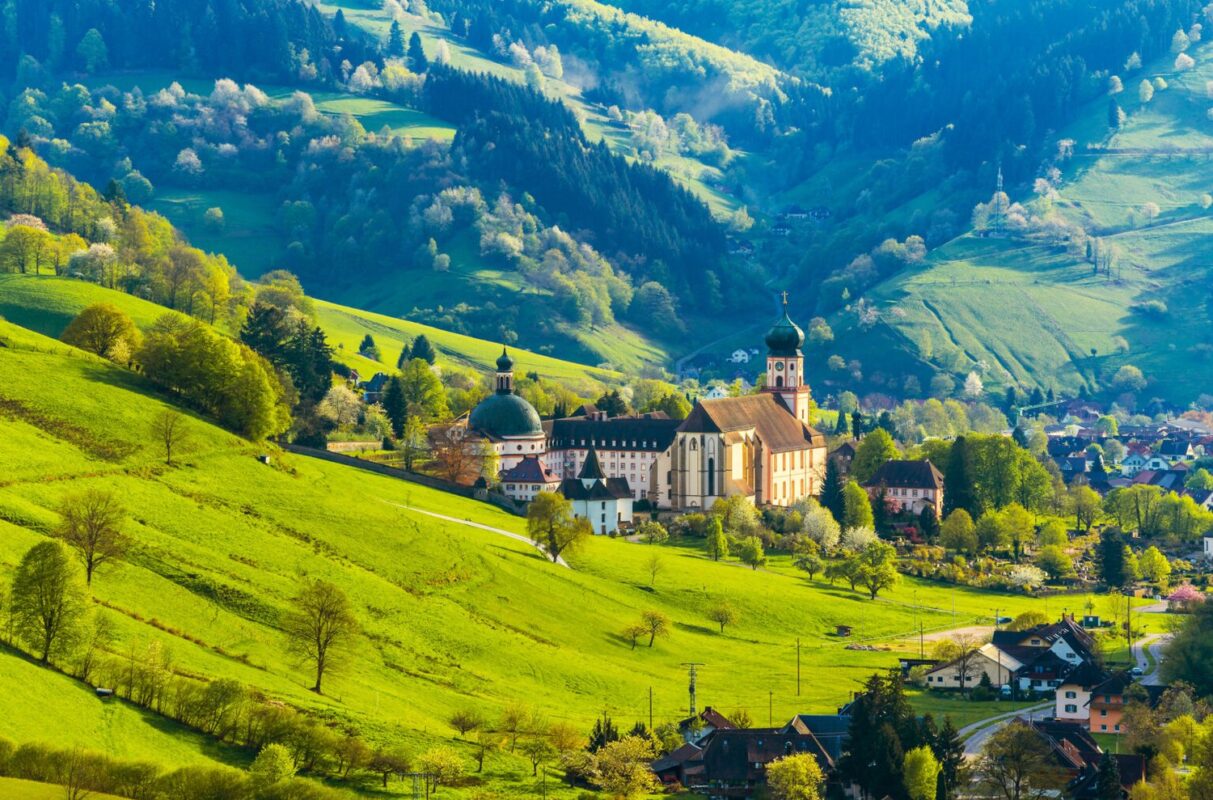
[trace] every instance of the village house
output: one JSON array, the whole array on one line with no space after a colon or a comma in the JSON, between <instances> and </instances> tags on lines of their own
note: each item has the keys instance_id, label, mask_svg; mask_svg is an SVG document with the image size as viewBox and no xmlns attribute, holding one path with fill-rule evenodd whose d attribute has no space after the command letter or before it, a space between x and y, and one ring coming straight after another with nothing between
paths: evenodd
<instances>
[{"instance_id":1,"label":"village house","mask_svg":"<svg viewBox=\"0 0 1213 800\"><path fill-rule=\"evenodd\" d=\"M1039 625L1024 631L995 631L992 640L971 653L936 667L926 674L928 689L967 689L977 686L985 674L994 687L1013 686L1020 692L1047 692L1057 688L1075 668L1094 661L1095 643L1089 634L1068 615L1058 622Z\"/></svg>"},{"instance_id":2,"label":"village house","mask_svg":"<svg viewBox=\"0 0 1213 800\"><path fill-rule=\"evenodd\" d=\"M1056 689L1054 715L1056 719L1080 723L1085 727L1090 717L1091 691L1109 678L1110 674L1094 663L1088 662L1071 671Z\"/></svg>"},{"instance_id":3,"label":"village house","mask_svg":"<svg viewBox=\"0 0 1213 800\"><path fill-rule=\"evenodd\" d=\"M917 515L927 508L932 510L936 518L940 518L943 512L944 492L943 474L928 460L890 460L881 465L864 487L873 501L882 496L889 509L895 513L908 513Z\"/></svg>"},{"instance_id":4,"label":"village house","mask_svg":"<svg viewBox=\"0 0 1213 800\"><path fill-rule=\"evenodd\" d=\"M665 787L682 786L709 800L721 800L764 796L767 764L789 755L807 753L813 756L828 779L845 749L849 728L849 717L842 715L799 715L779 728L738 729L720 714L716 720L702 719L697 726L703 733L652 764L651 769Z\"/></svg>"},{"instance_id":5,"label":"village house","mask_svg":"<svg viewBox=\"0 0 1213 800\"><path fill-rule=\"evenodd\" d=\"M1149 686L1134 683L1133 677L1127 672L1120 672L1111 676L1101 683L1091 688L1090 693L1088 729L1091 733L1101 733L1118 734L1123 733L1123 716L1125 708L1132 698L1130 687L1135 687L1133 691L1139 692L1151 706L1155 705L1166 687L1159 686Z\"/></svg>"},{"instance_id":6,"label":"village house","mask_svg":"<svg viewBox=\"0 0 1213 800\"><path fill-rule=\"evenodd\" d=\"M1031 720L1019 717L1009 724L1024 726L1037 735L1046 746L1054 763L1069 778L1065 796L1078 800L1096 800L1100 797L1097 780L1099 766L1105 755L1104 751L1084 727L1075 723L1058 720ZM1117 764L1122 790L1125 794L1146 778L1146 758L1138 754L1112 755Z\"/></svg>"},{"instance_id":7,"label":"village house","mask_svg":"<svg viewBox=\"0 0 1213 800\"><path fill-rule=\"evenodd\" d=\"M541 492L553 492L559 490L561 478L548 468L537 456L527 455L511 468L500 471L499 475L502 491L505 495L518 502L527 503Z\"/></svg>"}]
</instances>

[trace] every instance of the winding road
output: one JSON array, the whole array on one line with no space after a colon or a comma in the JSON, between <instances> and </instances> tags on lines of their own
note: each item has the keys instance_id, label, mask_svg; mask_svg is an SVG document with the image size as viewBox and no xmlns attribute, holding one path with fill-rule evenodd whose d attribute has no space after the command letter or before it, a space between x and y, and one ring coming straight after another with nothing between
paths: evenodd
<instances>
[{"instance_id":1,"label":"winding road","mask_svg":"<svg viewBox=\"0 0 1213 800\"><path fill-rule=\"evenodd\" d=\"M1047 701L1015 711L1002 713L963 727L958 732L964 743L964 752L967 759L977 758L984 743L990 736L1016 717L1025 717L1032 720L1039 720L1051 716L1054 708L1054 701ZM1145 673L1140 681L1143 685L1160 685L1160 668L1162 660L1162 649L1170 638L1170 634L1150 634L1132 643L1131 654L1134 661ZM1162 613L1151 608L1145 613Z\"/></svg>"}]
</instances>

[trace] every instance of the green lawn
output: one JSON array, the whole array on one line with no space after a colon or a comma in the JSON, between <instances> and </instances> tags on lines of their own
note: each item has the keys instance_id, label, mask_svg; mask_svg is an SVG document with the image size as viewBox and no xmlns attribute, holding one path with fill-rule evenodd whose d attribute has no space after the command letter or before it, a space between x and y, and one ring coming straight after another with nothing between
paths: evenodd
<instances>
[{"instance_id":1,"label":"green lawn","mask_svg":"<svg viewBox=\"0 0 1213 800\"><path fill-rule=\"evenodd\" d=\"M648 717L648 690L653 689L655 720L677 719L687 705L684 661L700 661L699 702L726 710L747 709L758 723L784 720L796 712L828 712L844 701L868 674L896 664L895 653L849 650L833 633L836 624L855 624L857 637L895 638L922 617L929 628L982 617L995 605L1011 614L1042 605L1037 600L908 580L876 601L798 575L778 558L764 571L709 561L694 545L648 546L597 537L571 558L572 570L552 565L523 542L401 508L425 509L522 533L525 522L487 505L356 470L274 452L269 467L254 458L268 447L248 444L197 419L191 420L189 443L177 467L161 463L147 421L164 402L137 376L0 322L0 333L9 343L0 359L0 396L40 412L2 421L0 464L10 465L0 483L0 581L53 521L63 497L87 487L112 488L131 512L126 529L135 544L126 561L100 570L92 591L110 608L119 634L118 654L154 641L171 650L176 667L201 676L236 678L270 697L359 730L373 742L401 742L415 752L453 737L444 720L456 709L473 704L491 716L515 701L587 730L605 708L623 725ZM338 582L351 596L364 630L349 670L330 678L324 698L307 691L306 676L287 655L275 622L304 575ZM533 796L529 765L505 752L490 755L484 780L506 796ZM618 633L650 607L674 621L670 638L632 649ZM24 704L2 724L20 738L50 723L44 702ZM741 619L722 634L704 616L704 606L720 597L735 604ZM58 692L73 710L52 713L69 721L97 703L90 695ZM654 588L649 586L648 561L655 554L664 562ZM796 694L795 639L802 642L802 686ZM110 445L100 451L74 433L82 429ZM165 761L179 760L179 750L151 743ZM22 682L63 681L59 676L29 666L39 676ZM199 750L174 732L172 748ZM475 786L448 795L471 797Z\"/></svg>"}]
</instances>

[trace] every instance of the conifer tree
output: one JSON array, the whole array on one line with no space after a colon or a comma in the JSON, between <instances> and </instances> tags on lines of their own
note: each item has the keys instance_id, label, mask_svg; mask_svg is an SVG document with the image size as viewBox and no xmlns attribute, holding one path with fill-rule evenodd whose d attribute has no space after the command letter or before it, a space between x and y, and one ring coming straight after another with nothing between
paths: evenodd
<instances>
[{"instance_id":1,"label":"conifer tree","mask_svg":"<svg viewBox=\"0 0 1213 800\"><path fill-rule=\"evenodd\" d=\"M974 518L980 516L979 510L975 508L974 490L969 470L969 451L965 437L959 436L953 442L945 472L944 489L944 513L946 517L955 509L964 509Z\"/></svg>"},{"instance_id":2,"label":"conifer tree","mask_svg":"<svg viewBox=\"0 0 1213 800\"><path fill-rule=\"evenodd\" d=\"M845 436L850 433L849 416L845 413L841 411L837 414L837 419L833 433L839 436Z\"/></svg>"},{"instance_id":3,"label":"conifer tree","mask_svg":"<svg viewBox=\"0 0 1213 800\"><path fill-rule=\"evenodd\" d=\"M392 57L399 58L405 56L405 44L402 30L398 21L394 20L390 28L387 49L388 55Z\"/></svg>"},{"instance_id":4,"label":"conifer tree","mask_svg":"<svg viewBox=\"0 0 1213 800\"><path fill-rule=\"evenodd\" d=\"M428 71L428 59L424 51L420 36L415 30L410 38L408 46L407 59L408 65L410 70L416 73L422 73Z\"/></svg>"},{"instance_id":5,"label":"conifer tree","mask_svg":"<svg viewBox=\"0 0 1213 800\"><path fill-rule=\"evenodd\" d=\"M1124 795L1118 763L1112 754L1105 752L1100 761L1096 778L1095 797L1099 800L1121 800Z\"/></svg>"},{"instance_id":6,"label":"conifer tree","mask_svg":"<svg viewBox=\"0 0 1213 800\"><path fill-rule=\"evenodd\" d=\"M382 404L386 415L391 423L393 435L398 438L403 436L408 415L408 405L403 386L399 377L393 376L388 382L382 397Z\"/></svg>"},{"instance_id":7,"label":"conifer tree","mask_svg":"<svg viewBox=\"0 0 1213 800\"><path fill-rule=\"evenodd\" d=\"M836 521L841 525L845 517L845 508L842 477L837 462L836 458L828 458L826 466L825 475L821 491L821 505L830 512Z\"/></svg>"},{"instance_id":8,"label":"conifer tree","mask_svg":"<svg viewBox=\"0 0 1213 800\"><path fill-rule=\"evenodd\" d=\"M414 341L410 353L410 359L423 359L431 365L435 363L437 355L435 348L424 334L420 334Z\"/></svg>"}]
</instances>

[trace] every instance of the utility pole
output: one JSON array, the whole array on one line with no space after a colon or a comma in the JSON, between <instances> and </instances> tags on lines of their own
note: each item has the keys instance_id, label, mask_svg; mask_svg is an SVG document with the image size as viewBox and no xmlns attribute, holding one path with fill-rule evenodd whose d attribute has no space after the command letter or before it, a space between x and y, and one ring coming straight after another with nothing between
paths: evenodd
<instances>
[{"instance_id":1,"label":"utility pole","mask_svg":"<svg viewBox=\"0 0 1213 800\"><path fill-rule=\"evenodd\" d=\"M925 659L925 645L923 624L920 619L919 625L920 631L920 659Z\"/></svg>"},{"instance_id":2,"label":"utility pole","mask_svg":"<svg viewBox=\"0 0 1213 800\"><path fill-rule=\"evenodd\" d=\"M1131 624L1131 605L1132 595L1126 597L1126 641L1131 650L1132 641Z\"/></svg>"},{"instance_id":3,"label":"utility pole","mask_svg":"<svg viewBox=\"0 0 1213 800\"><path fill-rule=\"evenodd\" d=\"M769 710L768 727L773 727L773 691L769 691Z\"/></svg>"},{"instance_id":4,"label":"utility pole","mask_svg":"<svg viewBox=\"0 0 1213 800\"><path fill-rule=\"evenodd\" d=\"M648 690L649 725L650 734L653 730L653 726L654 722L653 717L653 689L651 685Z\"/></svg>"},{"instance_id":5,"label":"utility pole","mask_svg":"<svg viewBox=\"0 0 1213 800\"><path fill-rule=\"evenodd\" d=\"M693 718L697 714L696 705L697 667L705 665L699 662L685 662L681 665L688 667L689 673L689 716Z\"/></svg>"}]
</instances>

